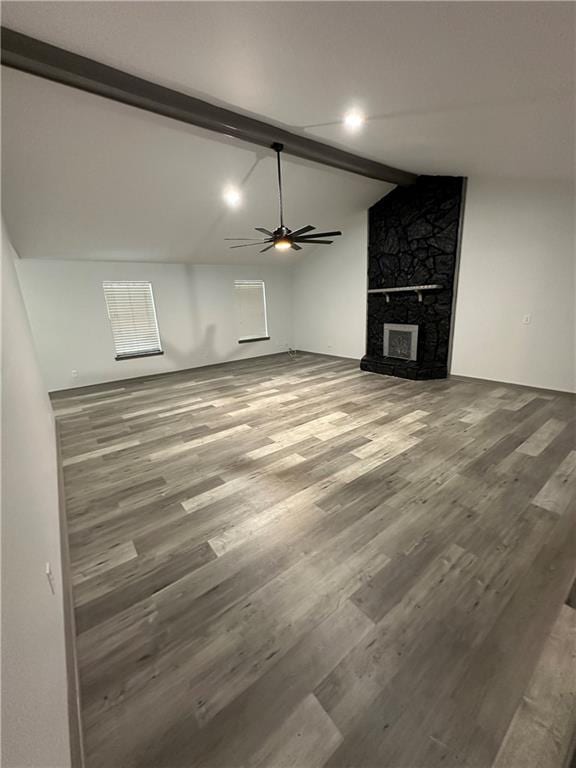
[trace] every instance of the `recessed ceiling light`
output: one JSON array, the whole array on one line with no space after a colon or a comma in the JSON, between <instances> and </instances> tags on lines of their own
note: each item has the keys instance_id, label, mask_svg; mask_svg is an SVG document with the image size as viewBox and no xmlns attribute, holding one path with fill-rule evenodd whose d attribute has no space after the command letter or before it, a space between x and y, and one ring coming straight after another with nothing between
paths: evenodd
<instances>
[{"instance_id":1,"label":"recessed ceiling light","mask_svg":"<svg viewBox=\"0 0 576 768\"><path fill-rule=\"evenodd\" d=\"M344 126L350 131L356 131L360 129L364 124L365 120L363 113L358 110L354 109L346 113L344 117Z\"/></svg>"},{"instance_id":2,"label":"recessed ceiling light","mask_svg":"<svg viewBox=\"0 0 576 768\"><path fill-rule=\"evenodd\" d=\"M224 190L223 195L223 199L228 206L232 208L236 208L239 207L242 201L242 196L240 191L237 187L229 186Z\"/></svg>"}]
</instances>

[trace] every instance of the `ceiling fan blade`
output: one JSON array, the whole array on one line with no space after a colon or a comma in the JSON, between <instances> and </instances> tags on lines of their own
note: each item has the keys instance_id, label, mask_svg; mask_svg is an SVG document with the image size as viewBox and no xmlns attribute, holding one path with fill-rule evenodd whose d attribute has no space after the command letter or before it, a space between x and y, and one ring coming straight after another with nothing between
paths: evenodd
<instances>
[{"instance_id":1,"label":"ceiling fan blade","mask_svg":"<svg viewBox=\"0 0 576 768\"><path fill-rule=\"evenodd\" d=\"M315 232L314 234L304 235L303 239L323 237L339 236L343 233L340 231L331 231L329 232ZM300 239L300 236L297 237Z\"/></svg>"},{"instance_id":2,"label":"ceiling fan blade","mask_svg":"<svg viewBox=\"0 0 576 768\"><path fill-rule=\"evenodd\" d=\"M269 250L274 247L274 243L270 244L272 245L269 245L260 251L260 253L267 252L265 251Z\"/></svg>"},{"instance_id":3,"label":"ceiling fan blade","mask_svg":"<svg viewBox=\"0 0 576 768\"><path fill-rule=\"evenodd\" d=\"M256 227L255 230L258 231L259 231L271 237L273 236L273 232L261 227Z\"/></svg>"},{"instance_id":4,"label":"ceiling fan blade","mask_svg":"<svg viewBox=\"0 0 576 768\"><path fill-rule=\"evenodd\" d=\"M302 250L301 246L293 242L292 243L291 248L295 250Z\"/></svg>"},{"instance_id":5,"label":"ceiling fan blade","mask_svg":"<svg viewBox=\"0 0 576 768\"><path fill-rule=\"evenodd\" d=\"M308 225L295 231L290 233L292 237L296 237L302 235L307 232L311 231L315 229L315 227L310 225Z\"/></svg>"},{"instance_id":6,"label":"ceiling fan blade","mask_svg":"<svg viewBox=\"0 0 576 768\"><path fill-rule=\"evenodd\" d=\"M250 241L261 242L261 240L257 238L224 238L225 241Z\"/></svg>"},{"instance_id":7,"label":"ceiling fan blade","mask_svg":"<svg viewBox=\"0 0 576 768\"><path fill-rule=\"evenodd\" d=\"M260 242L254 242L246 243L239 245L235 245L229 247L231 248L237 248L255 246L265 244L270 241L258 241Z\"/></svg>"},{"instance_id":8,"label":"ceiling fan blade","mask_svg":"<svg viewBox=\"0 0 576 768\"><path fill-rule=\"evenodd\" d=\"M331 240L303 240L299 241L296 242L300 242L302 245L309 244L331 244L334 242Z\"/></svg>"}]
</instances>

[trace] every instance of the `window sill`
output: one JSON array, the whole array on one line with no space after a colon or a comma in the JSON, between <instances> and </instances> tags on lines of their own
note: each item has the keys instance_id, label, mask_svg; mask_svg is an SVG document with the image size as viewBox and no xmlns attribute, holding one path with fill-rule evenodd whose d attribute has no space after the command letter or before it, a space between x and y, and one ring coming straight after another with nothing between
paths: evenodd
<instances>
[{"instance_id":1,"label":"window sill","mask_svg":"<svg viewBox=\"0 0 576 768\"><path fill-rule=\"evenodd\" d=\"M164 351L159 350L159 351L142 352L138 353L119 355L115 356L115 360L118 361L128 360L147 357L164 355Z\"/></svg>"},{"instance_id":2,"label":"window sill","mask_svg":"<svg viewBox=\"0 0 576 768\"><path fill-rule=\"evenodd\" d=\"M247 338L239 339L238 342L239 344L255 342L270 340L270 336L265 336L261 337Z\"/></svg>"}]
</instances>

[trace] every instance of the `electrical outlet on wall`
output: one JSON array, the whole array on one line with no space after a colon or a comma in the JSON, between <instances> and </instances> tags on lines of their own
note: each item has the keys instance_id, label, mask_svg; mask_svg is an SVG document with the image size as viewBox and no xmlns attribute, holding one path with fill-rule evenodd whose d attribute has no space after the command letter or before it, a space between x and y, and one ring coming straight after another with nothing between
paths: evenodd
<instances>
[{"instance_id":1,"label":"electrical outlet on wall","mask_svg":"<svg viewBox=\"0 0 576 768\"><path fill-rule=\"evenodd\" d=\"M532 314L528 313L524 315L523 314L522 323L526 325L527 325L531 323L531 315Z\"/></svg>"},{"instance_id":2,"label":"electrical outlet on wall","mask_svg":"<svg viewBox=\"0 0 576 768\"><path fill-rule=\"evenodd\" d=\"M77 378L78 376L78 371L77 369L73 369L71 372L72 379L73 378Z\"/></svg>"}]
</instances>

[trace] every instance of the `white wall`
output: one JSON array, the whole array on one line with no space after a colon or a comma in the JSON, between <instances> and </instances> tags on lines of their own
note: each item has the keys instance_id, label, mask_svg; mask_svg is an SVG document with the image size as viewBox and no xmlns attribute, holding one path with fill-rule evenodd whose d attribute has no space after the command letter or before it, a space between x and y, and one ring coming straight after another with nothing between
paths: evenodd
<instances>
[{"instance_id":1,"label":"white wall","mask_svg":"<svg viewBox=\"0 0 576 768\"><path fill-rule=\"evenodd\" d=\"M293 346L297 349L359 359L365 354L367 266L367 212L360 212L342 223L343 235L328 247L320 246L300 257L294 268L293 295L294 299L293 318Z\"/></svg>"},{"instance_id":2,"label":"white wall","mask_svg":"<svg viewBox=\"0 0 576 768\"><path fill-rule=\"evenodd\" d=\"M29 326L13 263L14 253L3 230L2 239L2 730L2 764L8 767L63 768L70 765L64 628L60 549L56 452L53 416L37 364ZM54 577L55 595L51 593L45 573L46 562L51 562Z\"/></svg>"},{"instance_id":3,"label":"white wall","mask_svg":"<svg viewBox=\"0 0 576 768\"><path fill-rule=\"evenodd\" d=\"M85 262L23 259L18 261L18 270L46 385L49 390L54 390L187 368L283 351L289 347L291 332L291 274L288 266L210 266L161 263ZM103 280L148 280L152 281L164 356L116 361L102 288ZM270 341L238 344L233 287L235 279L264 279L266 287Z\"/></svg>"},{"instance_id":4,"label":"white wall","mask_svg":"<svg viewBox=\"0 0 576 768\"><path fill-rule=\"evenodd\" d=\"M537 180L514 180L471 178L468 183L454 334L452 373L461 375L576 392L575 361L574 209L573 187L567 183ZM531 323L523 324L524 315L530 315Z\"/></svg>"}]
</instances>

